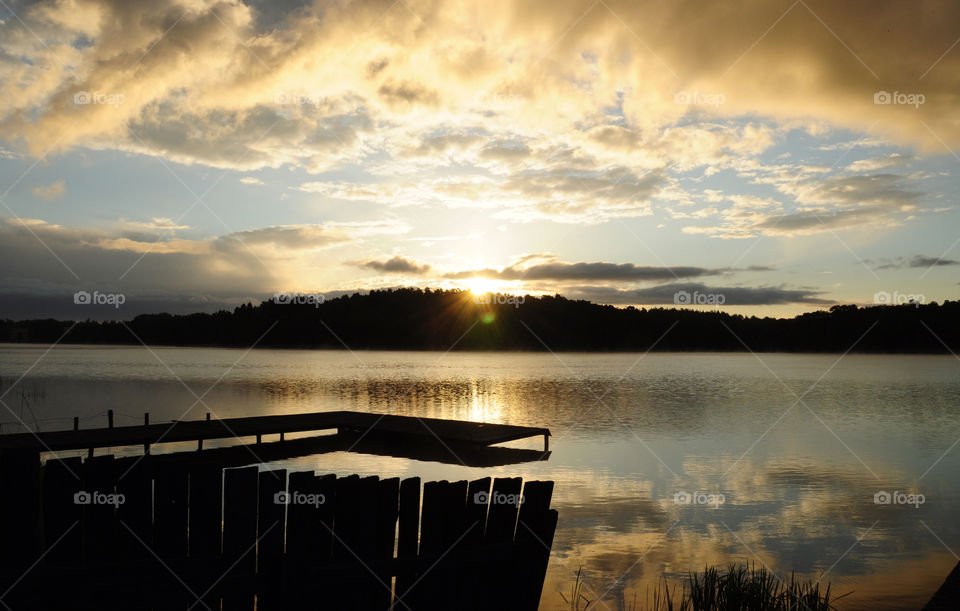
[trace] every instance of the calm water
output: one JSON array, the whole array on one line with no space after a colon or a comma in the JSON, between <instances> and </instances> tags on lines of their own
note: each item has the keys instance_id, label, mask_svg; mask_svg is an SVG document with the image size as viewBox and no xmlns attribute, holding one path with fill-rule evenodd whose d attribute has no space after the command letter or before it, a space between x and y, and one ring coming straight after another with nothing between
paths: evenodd
<instances>
[{"instance_id":1,"label":"calm water","mask_svg":"<svg viewBox=\"0 0 960 611\"><path fill-rule=\"evenodd\" d=\"M554 508L561 514L541 608L563 608L559 591L569 592L579 567L586 574L589 598L603 597L611 610L620 598L641 600L662 575L674 580L706 564L763 563L785 579L792 572L833 582L835 592L853 591L841 609L919 608L958 561L951 549L960 551L960 443L960 361L950 356L763 355L735 354L588 354L443 353L238 350L126 347L57 347L41 359L46 348L0 345L0 387L29 372L3 400L19 418L44 430L70 427L73 415L85 418L83 426L105 426L104 409L114 408L118 425L139 423L148 411L154 423L176 418L201 418L208 410L220 417L344 409L540 426L553 430L550 461L487 470L343 453L327 454L276 463L294 469L452 480L502 475L555 480ZM921 506L874 504L874 494L882 491L924 495ZM713 495L714 505L676 504L675 495L685 492ZM24 430L2 406L2 432ZM512 445L539 448L541 440Z\"/></svg>"}]
</instances>

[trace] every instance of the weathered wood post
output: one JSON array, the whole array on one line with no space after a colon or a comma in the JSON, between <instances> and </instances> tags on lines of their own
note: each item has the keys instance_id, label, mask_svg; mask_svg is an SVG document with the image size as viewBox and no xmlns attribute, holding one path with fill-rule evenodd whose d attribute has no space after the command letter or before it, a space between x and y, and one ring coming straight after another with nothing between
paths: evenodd
<instances>
[{"instance_id":1,"label":"weathered wood post","mask_svg":"<svg viewBox=\"0 0 960 611\"><path fill-rule=\"evenodd\" d=\"M144 426L149 426L150 422L149 413L144 413ZM145 442L144 447L144 454L149 454L150 452L150 444Z\"/></svg>"}]
</instances>

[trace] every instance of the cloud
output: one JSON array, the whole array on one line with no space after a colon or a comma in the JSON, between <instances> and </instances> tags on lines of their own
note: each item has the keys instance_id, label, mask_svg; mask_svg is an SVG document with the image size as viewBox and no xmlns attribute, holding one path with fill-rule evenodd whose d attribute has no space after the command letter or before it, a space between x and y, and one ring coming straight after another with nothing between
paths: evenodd
<instances>
[{"instance_id":1,"label":"cloud","mask_svg":"<svg viewBox=\"0 0 960 611\"><path fill-rule=\"evenodd\" d=\"M929 268L937 266L947 266L960 265L960 261L939 257L933 257L921 255L915 255L909 258L899 257L891 261L882 264L876 267L876 269L891 269L914 268Z\"/></svg>"},{"instance_id":2,"label":"cloud","mask_svg":"<svg viewBox=\"0 0 960 611\"><path fill-rule=\"evenodd\" d=\"M326 264L330 249L361 244L368 238L405 232L409 227L393 222L343 223L276 226L235 232L204 239L189 239L154 233L131 234L128 230L119 234L101 230L69 228L34 219L0 219L0 286L36 286L71 292L90 286L106 291L159 295L166 299L196 298L221 302L281 290L307 289L316 279L316 270Z\"/></svg>"},{"instance_id":3,"label":"cloud","mask_svg":"<svg viewBox=\"0 0 960 611\"><path fill-rule=\"evenodd\" d=\"M424 264L419 264L412 260L397 255L388 260L382 261L372 260L349 262L350 265L372 269L384 273L397 273L417 275L422 275L427 273L430 269L430 265Z\"/></svg>"},{"instance_id":4,"label":"cloud","mask_svg":"<svg viewBox=\"0 0 960 611\"><path fill-rule=\"evenodd\" d=\"M485 160L499 161L504 162L515 162L523 159L529 156L531 151L525 143L521 142L494 142L483 148L480 152L480 157Z\"/></svg>"},{"instance_id":5,"label":"cloud","mask_svg":"<svg viewBox=\"0 0 960 611\"><path fill-rule=\"evenodd\" d=\"M263 181L258 178L250 176L246 176L241 178L239 182L243 184L250 185L264 185Z\"/></svg>"},{"instance_id":6,"label":"cloud","mask_svg":"<svg viewBox=\"0 0 960 611\"><path fill-rule=\"evenodd\" d=\"M632 150L640 158L672 129L690 118L705 122L747 117L837 125L861 131L876 124L888 139L933 151L960 144L953 79L960 65L960 56L943 52L953 45L960 6L935 1L933 21L893 0L869 3L773 5L741 0L719 6L692 0L656 5L614 2L597 5L585 0L502 4L481 10L466 2L436 3L416 0L389 9L370 1L323 5L294 1L277 4L218 0L207 8L181 0L80 1L20 6L17 19L1 23L0 124L6 140L27 146L33 154L75 146L130 149L221 166L275 167L286 162L318 169L331 163L331 147L359 156L371 153L364 145L385 145L381 138L402 139L404 120L455 126L482 120L499 136L544 134L556 144L570 128L597 129L590 141L611 149ZM323 142L336 111L305 112L312 104L288 104L277 110L275 100L283 92L357 102L382 129L381 137L368 132L365 142ZM700 92L724 98L721 105L677 104L675 93ZM923 94L924 104L877 103L875 93ZM298 125L279 125L281 136L263 143L257 139L277 117ZM602 122L613 108L625 132ZM93 102L74 102L79 93L91 94ZM322 91L302 92L305 83Z\"/></svg>"},{"instance_id":7,"label":"cloud","mask_svg":"<svg viewBox=\"0 0 960 611\"><path fill-rule=\"evenodd\" d=\"M730 268L715 269L689 266L666 267L650 266L640 266L630 263L586 262L571 263L556 261L551 261L524 266L524 264L548 256L544 255L528 255L512 265L499 270L487 269L452 272L444 276L450 279L461 279L475 277L481 277L512 281L522 280L527 282L548 281L566 282L573 281L652 282L658 282L688 278L719 275L741 270ZM764 266L752 266L748 271L767 271L772 269Z\"/></svg>"},{"instance_id":8,"label":"cloud","mask_svg":"<svg viewBox=\"0 0 960 611\"><path fill-rule=\"evenodd\" d=\"M745 305L768 305L791 304L826 305L833 304L832 300L819 297L824 292L810 289L791 289L780 286L746 287L726 287L710 286L699 283L674 283L639 289L621 289L599 286L577 286L565 290L565 295L597 302L618 305L701 305L696 301L699 296L703 296L704 302L722 300L724 306Z\"/></svg>"},{"instance_id":9,"label":"cloud","mask_svg":"<svg viewBox=\"0 0 960 611\"><path fill-rule=\"evenodd\" d=\"M464 133L454 131L427 136L422 139L419 144L412 152L406 153L406 155L418 157L431 157L444 154L452 150L464 150L484 140L484 137L479 134L473 133Z\"/></svg>"},{"instance_id":10,"label":"cloud","mask_svg":"<svg viewBox=\"0 0 960 611\"><path fill-rule=\"evenodd\" d=\"M169 218L154 217L147 221L124 221L120 224L124 229L128 229L136 231L145 231L149 232L159 230L172 232L178 230L188 229L190 226L181 224Z\"/></svg>"},{"instance_id":11,"label":"cloud","mask_svg":"<svg viewBox=\"0 0 960 611\"><path fill-rule=\"evenodd\" d=\"M300 185L297 189L344 200L369 201L391 206L442 207L468 207L494 209L493 217L518 222L545 220L567 223L597 223L619 217L637 217L651 215L650 199L670 191L673 181L662 173L654 172L639 174L625 167L600 168L587 170L572 168L541 169L534 167L521 168L508 164L499 177L471 176L442 176L415 182L410 181L361 183L311 181Z\"/></svg>"},{"instance_id":12,"label":"cloud","mask_svg":"<svg viewBox=\"0 0 960 611\"><path fill-rule=\"evenodd\" d=\"M35 187L32 191L33 194L38 197L49 201L53 201L62 197L67 192L63 180L59 180L49 185Z\"/></svg>"},{"instance_id":13,"label":"cloud","mask_svg":"<svg viewBox=\"0 0 960 611\"><path fill-rule=\"evenodd\" d=\"M435 106L439 104L440 99L437 92L426 87L422 84L414 82L395 82L391 81L382 85L376 92L392 106L410 106L419 104L430 106Z\"/></svg>"},{"instance_id":14,"label":"cloud","mask_svg":"<svg viewBox=\"0 0 960 611\"><path fill-rule=\"evenodd\" d=\"M785 175L779 169L757 178L756 182L773 184L783 195L794 199L794 205L789 209L778 200L736 195L725 196L717 199L732 202L726 206L716 206L706 224L684 226L683 232L722 238L748 238L764 235L792 236L871 226L896 226L910 216L924 212L919 203L925 193L906 186L916 181L902 175L884 174L818 177L815 172L797 172L793 176Z\"/></svg>"},{"instance_id":15,"label":"cloud","mask_svg":"<svg viewBox=\"0 0 960 611\"><path fill-rule=\"evenodd\" d=\"M915 158L911 155L906 155L895 153L880 157L869 158L856 161L847 166L847 170L853 172L868 172L892 166L905 164Z\"/></svg>"}]
</instances>

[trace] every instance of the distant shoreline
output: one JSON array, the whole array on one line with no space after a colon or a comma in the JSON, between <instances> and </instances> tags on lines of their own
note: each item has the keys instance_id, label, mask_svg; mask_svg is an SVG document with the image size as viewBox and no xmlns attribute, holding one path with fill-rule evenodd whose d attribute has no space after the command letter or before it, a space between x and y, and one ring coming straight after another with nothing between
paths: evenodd
<instances>
[{"instance_id":1,"label":"distant shoreline","mask_svg":"<svg viewBox=\"0 0 960 611\"><path fill-rule=\"evenodd\" d=\"M870 306L840 305L790 318L757 318L714 311L656 308L619 308L555 296L525 296L520 303L498 303L461 291L435 291L415 289L394 289L346 296L311 304L276 303L244 304L231 311L182 315L158 314L141 315L127 321L0 320L0 344L140 345L181 347L420 351L637 353L641 352L839 354L960 354L960 302Z\"/></svg>"},{"instance_id":2,"label":"distant shoreline","mask_svg":"<svg viewBox=\"0 0 960 611\"><path fill-rule=\"evenodd\" d=\"M504 353L513 354L548 354L552 353L595 355L638 354L644 353L690 355L752 354L747 350L706 350L702 349L684 350L680 349L658 350L597 350L575 349L566 350L485 348L455 348L451 350L443 348L415 347L375 347L349 348L333 346L261 345L250 347L235 345L209 345L149 343L150 348L204 349L255 350L299 351L360 352L384 352L425 353L448 352L482 354ZM864 351L850 350L848 354L860 356L954 356L947 352L920 352ZM143 345L137 342L104 344L64 341L58 342L57 347L96 348L134 348ZM768 355L831 355L842 354L838 351L802 351L776 350L770 351L754 350L753 353ZM39 348L49 348L51 343L36 341L0 341L0 348L7 347L33 346Z\"/></svg>"}]
</instances>

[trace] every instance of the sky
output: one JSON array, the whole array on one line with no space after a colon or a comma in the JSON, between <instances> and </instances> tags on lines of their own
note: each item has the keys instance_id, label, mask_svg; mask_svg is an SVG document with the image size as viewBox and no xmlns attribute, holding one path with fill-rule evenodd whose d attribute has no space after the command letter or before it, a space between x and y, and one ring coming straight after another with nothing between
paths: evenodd
<instances>
[{"instance_id":1,"label":"sky","mask_svg":"<svg viewBox=\"0 0 960 611\"><path fill-rule=\"evenodd\" d=\"M789 316L836 305L936 301L960 298L960 213L956 205L960 159L960 5L950 2L760 0L645 2L534 0L519 2L180 0L4 0L0 5L0 318L128 318L141 313L211 311L290 292L325 295L399 286L556 295L622 306L715 308L748 315Z\"/></svg>"}]
</instances>

